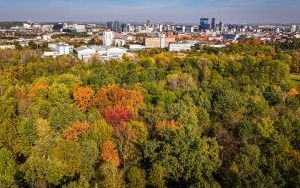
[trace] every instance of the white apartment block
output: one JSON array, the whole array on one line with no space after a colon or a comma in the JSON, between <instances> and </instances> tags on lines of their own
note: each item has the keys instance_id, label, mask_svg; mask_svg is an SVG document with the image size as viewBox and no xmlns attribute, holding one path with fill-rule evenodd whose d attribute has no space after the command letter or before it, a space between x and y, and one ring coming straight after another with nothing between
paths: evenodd
<instances>
[{"instance_id":1,"label":"white apartment block","mask_svg":"<svg viewBox=\"0 0 300 188\"><path fill-rule=\"evenodd\" d=\"M114 32L110 31L105 31L103 34L103 42L105 46L109 46L113 45L114 39Z\"/></svg>"},{"instance_id":2,"label":"white apartment block","mask_svg":"<svg viewBox=\"0 0 300 188\"><path fill-rule=\"evenodd\" d=\"M73 51L73 46L68 45L70 44L62 43L49 43L48 46L49 47L51 51L49 52L44 52L43 56L58 56L71 54Z\"/></svg>"}]
</instances>

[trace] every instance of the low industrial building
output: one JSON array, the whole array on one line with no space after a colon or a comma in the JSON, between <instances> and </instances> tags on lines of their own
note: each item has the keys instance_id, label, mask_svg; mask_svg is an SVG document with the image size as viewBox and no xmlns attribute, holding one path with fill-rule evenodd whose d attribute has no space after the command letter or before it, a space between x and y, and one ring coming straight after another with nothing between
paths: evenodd
<instances>
[{"instance_id":1,"label":"low industrial building","mask_svg":"<svg viewBox=\"0 0 300 188\"><path fill-rule=\"evenodd\" d=\"M121 59L123 56L127 51L127 49L123 48L114 47L106 46L86 46L82 47L74 49L74 53L79 59L87 61L88 60L95 56L100 59L105 61L113 59Z\"/></svg>"},{"instance_id":2,"label":"low industrial building","mask_svg":"<svg viewBox=\"0 0 300 188\"><path fill-rule=\"evenodd\" d=\"M179 43L170 43L169 46L169 51L177 52L182 51L186 51L191 50L192 46L194 46L193 43L190 43L183 42Z\"/></svg>"},{"instance_id":3,"label":"low industrial building","mask_svg":"<svg viewBox=\"0 0 300 188\"><path fill-rule=\"evenodd\" d=\"M131 44L128 46L129 50L133 51L144 50L145 50L145 46L137 44Z\"/></svg>"}]
</instances>

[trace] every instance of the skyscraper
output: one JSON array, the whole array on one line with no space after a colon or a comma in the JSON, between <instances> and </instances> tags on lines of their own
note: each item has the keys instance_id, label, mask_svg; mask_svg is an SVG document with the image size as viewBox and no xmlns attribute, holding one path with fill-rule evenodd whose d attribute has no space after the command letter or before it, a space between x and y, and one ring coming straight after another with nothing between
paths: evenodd
<instances>
[{"instance_id":1,"label":"skyscraper","mask_svg":"<svg viewBox=\"0 0 300 188\"><path fill-rule=\"evenodd\" d=\"M220 20L218 27L218 31L222 33L223 31L223 27L224 27L222 22Z\"/></svg>"},{"instance_id":2,"label":"skyscraper","mask_svg":"<svg viewBox=\"0 0 300 188\"><path fill-rule=\"evenodd\" d=\"M114 27L113 31L118 32L120 32L120 22L119 21L115 21L114 24L114 25L113 29Z\"/></svg>"},{"instance_id":3,"label":"skyscraper","mask_svg":"<svg viewBox=\"0 0 300 188\"><path fill-rule=\"evenodd\" d=\"M147 20L147 26L150 26L151 24L150 20Z\"/></svg>"},{"instance_id":4,"label":"skyscraper","mask_svg":"<svg viewBox=\"0 0 300 188\"><path fill-rule=\"evenodd\" d=\"M205 31L210 29L209 18L200 18L200 23L199 27L200 31Z\"/></svg>"},{"instance_id":5,"label":"skyscraper","mask_svg":"<svg viewBox=\"0 0 300 188\"><path fill-rule=\"evenodd\" d=\"M129 31L127 25L128 24L122 24L121 27L121 31L124 32L128 32Z\"/></svg>"},{"instance_id":6,"label":"skyscraper","mask_svg":"<svg viewBox=\"0 0 300 188\"><path fill-rule=\"evenodd\" d=\"M211 28L214 32L216 29L216 19L214 18L212 18L211 23Z\"/></svg>"},{"instance_id":7,"label":"skyscraper","mask_svg":"<svg viewBox=\"0 0 300 188\"><path fill-rule=\"evenodd\" d=\"M109 21L108 23L107 21L107 29L113 30L113 22Z\"/></svg>"}]
</instances>

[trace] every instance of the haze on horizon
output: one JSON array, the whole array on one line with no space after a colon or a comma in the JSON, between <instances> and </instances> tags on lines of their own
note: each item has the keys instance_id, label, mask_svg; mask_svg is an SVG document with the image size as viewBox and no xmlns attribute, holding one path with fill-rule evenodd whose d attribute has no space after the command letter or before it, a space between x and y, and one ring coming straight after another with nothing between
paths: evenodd
<instances>
[{"instance_id":1,"label":"haze on horizon","mask_svg":"<svg viewBox=\"0 0 300 188\"><path fill-rule=\"evenodd\" d=\"M200 17L214 17L226 23L300 23L300 1L298 0L233 0L8 0L0 0L0 21L68 21L91 22L96 22L112 20L143 22L149 18L152 22L160 22L169 21L185 23L198 23Z\"/></svg>"}]
</instances>

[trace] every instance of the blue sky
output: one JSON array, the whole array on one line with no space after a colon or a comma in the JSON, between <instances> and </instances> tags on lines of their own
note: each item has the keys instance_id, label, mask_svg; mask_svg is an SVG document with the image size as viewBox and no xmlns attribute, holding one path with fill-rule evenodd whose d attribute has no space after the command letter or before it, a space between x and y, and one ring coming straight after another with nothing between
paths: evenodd
<instances>
[{"instance_id":1,"label":"blue sky","mask_svg":"<svg viewBox=\"0 0 300 188\"><path fill-rule=\"evenodd\" d=\"M300 0L0 0L0 21L15 21L20 20L25 21L29 20L36 21L87 21L96 22L112 20L129 21L144 21L148 19L154 22L159 22L170 21L179 22L198 23L199 17L214 17L226 23L300 23Z\"/></svg>"}]
</instances>

